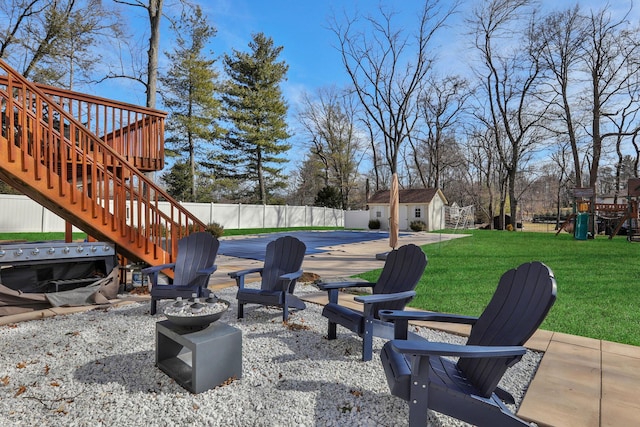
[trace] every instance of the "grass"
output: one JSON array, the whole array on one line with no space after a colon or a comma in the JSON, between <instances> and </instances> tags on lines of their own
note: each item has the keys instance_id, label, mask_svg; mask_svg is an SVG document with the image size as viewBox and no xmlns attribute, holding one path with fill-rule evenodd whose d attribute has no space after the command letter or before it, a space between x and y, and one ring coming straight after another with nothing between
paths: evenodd
<instances>
[{"instance_id":1,"label":"grass","mask_svg":"<svg viewBox=\"0 0 640 427\"><path fill-rule=\"evenodd\" d=\"M14 241L18 242L23 241L33 242L44 241L58 241L56 240L64 241L65 237L65 232L33 233L28 233L0 233L0 241L4 241L9 242ZM72 233L73 240L84 240L86 237L86 233Z\"/></svg>"},{"instance_id":2,"label":"grass","mask_svg":"<svg viewBox=\"0 0 640 427\"><path fill-rule=\"evenodd\" d=\"M575 240L571 235L564 233L508 232L484 230L473 230L468 237L424 246L429 262L424 274L416 289L418 294L410 306L433 311L479 315L490 299L502 273L527 261L540 260L553 270L557 283L557 301L542 325L542 329L640 346L640 243L628 242L625 237L616 237L612 240L600 236L592 240ZM379 274L379 270L360 275L366 279L375 281Z\"/></svg>"}]
</instances>

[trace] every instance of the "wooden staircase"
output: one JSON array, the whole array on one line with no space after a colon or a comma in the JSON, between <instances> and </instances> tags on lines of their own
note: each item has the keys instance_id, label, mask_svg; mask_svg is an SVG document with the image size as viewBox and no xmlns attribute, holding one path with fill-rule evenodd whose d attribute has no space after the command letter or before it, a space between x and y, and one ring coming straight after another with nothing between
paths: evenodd
<instances>
[{"instance_id":1,"label":"wooden staircase","mask_svg":"<svg viewBox=\"0 0 640 427\"><path fill-rule=\"evenodd\" d=\"M118 253L130 260L156 265L172 262L172 254L177 254L177 240L192 232L204 229L205 225L146 176L145 172L161 170L164 164L164 125L165 113L33 83L28 81L0 59L0 179L16 188L21 192L94 238L115 244Z\"/></svg>"}]
</instances>

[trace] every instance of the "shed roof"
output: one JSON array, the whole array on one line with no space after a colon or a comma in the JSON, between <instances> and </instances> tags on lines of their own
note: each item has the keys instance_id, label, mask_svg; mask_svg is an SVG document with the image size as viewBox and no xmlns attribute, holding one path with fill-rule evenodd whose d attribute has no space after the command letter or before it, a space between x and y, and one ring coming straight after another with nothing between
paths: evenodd
<instances>
[{"instance_id":1,"label":"shed roof","mask_svg":"<svg viewBox=\"0 0 640 427\"><path fill-rule=\"evenodd\" d=\"M428 188L424 189L403 189L399 190L399 203L403 204L430 203L438 190L433 188ZM368 204L389 204L390 200L390 190L383 190L375 193L369 200Z\"/></svg>"}]
</instances>

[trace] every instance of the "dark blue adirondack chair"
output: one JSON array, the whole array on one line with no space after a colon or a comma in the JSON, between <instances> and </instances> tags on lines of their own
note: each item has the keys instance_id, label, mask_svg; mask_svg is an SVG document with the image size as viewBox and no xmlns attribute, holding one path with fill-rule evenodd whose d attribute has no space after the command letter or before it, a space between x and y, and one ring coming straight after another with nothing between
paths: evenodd
<instances>
[{"instance_id":1,"label":"dark blue adirondack chair","mask_svg":"<svg viewBox=\"0 0 640 427\"><path fill-rule=\"evenodd\" d=\"M303 273L301 267L306 250L306 245L297 238L290 236L284 236L267 243L265 259L263 267L248 269L229 273L229 277L235 278L238 288L237 294L238 308L237 318L244 318L244 304L255 304L281 307L283 311L283 321L287 321L290 307L299 310L306 308L305 304L293 294L297 281ZM245 287L245 276L254 273L261 273L261 284L259 289Z\"/></svg>"},{"instance_id":2,"label":"dark blue adirondack chair","mask_svg":"<svg viewBox=\"0 0 640 427\"><path fill-rule=\"evenodd\" d=\"M515 416L503 402L513 403L514 399L509 393L497 386L507 369L517 363L527 351L523 346L543 321L556 299L556 282L552 271L539 261L524 264L503 274L491 300L480 317L405 311L381 311L380 318L395 322L397 339L385 343L381 352L381 358L391 394L406 400L409 405L409 426L427 426L428 408L478 426L530 426L526 422ZM473 325L466 346L417 340L405 341L409 320L439 321ZM460 357L456 363L445 356Z\"/></svg>"},{"instance_id":3,"label":"dark blue adirondack chair","mask_svg":"<svg viewBox=\"0 0 640 427\"><path fill-rule=\"evenodd\" d=\"M178 252L175 262L146 268L141 271L149 276L151 287L151 306L150 311L151 315L156 314L157 300L168 299L174 299L178 297L189 298L195 293L200 298L209 296L208 284L210 276L216 269L215 261L219 247L219 240L207 232L197 232L178 240ZM171 284L162 284L158 283L159 272L166 269L174 269L174 277Z\"/></svg>"},{"instance_id":4,"label":"dark blue adirondack chair","mask_svg":"<svg viewBox=\"0 0 640 427\"><path fill-rule=\"evenodd\" d=\"M338 324L359 335L362 339L362 361L369 361L372 357L373 336L389 339L393 338L393 324L381 321L378 317L378 312L383 309L392 310L403 310L406 305L416 294L414 290L423 273L427 263L427 257L420 247L412 244L408 244L388 253L381 275L376 283L364 282L349 282L319 283L318 288L328 291L329 303L323 308L322 315L328 319L328 340L337 338L336 330ZM356 287L372 287L372 295L358 296L353 299L364 304L362 312L338 304L338 290L345 288L354 288Z\"/></svg>"}]
</instances>

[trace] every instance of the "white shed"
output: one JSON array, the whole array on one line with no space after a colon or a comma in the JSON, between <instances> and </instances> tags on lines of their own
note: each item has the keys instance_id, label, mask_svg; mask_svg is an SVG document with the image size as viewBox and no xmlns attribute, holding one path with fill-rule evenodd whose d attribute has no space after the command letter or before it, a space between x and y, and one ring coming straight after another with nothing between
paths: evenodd
<instances>
[{"instance_id":1,"label":"white shed","mask_svg":"<svg viewBox=\"0 0 640 427\"><path fill-rule=\"evenodd\" d=\"M399 226L400 230L409 230L410 223L415 220L419 220L426 223L428 231L435 231L445 228L444 207L448 203L441 190L431 188L429 189L404 189L399 191ZM375 193L370 199L368 203L370 215L370 219L379 219L382 229L389 229L390 205L390 190L384 190Z\"/></svg>"}]
</instances>

